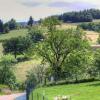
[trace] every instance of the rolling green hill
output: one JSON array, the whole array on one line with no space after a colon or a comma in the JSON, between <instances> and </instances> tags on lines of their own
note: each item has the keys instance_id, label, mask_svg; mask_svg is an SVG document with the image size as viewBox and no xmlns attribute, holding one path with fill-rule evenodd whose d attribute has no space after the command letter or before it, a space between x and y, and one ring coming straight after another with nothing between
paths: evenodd
<instances>
[{"instance_id":1,"label":"rolling green hill","mask_svg":"<svg viewBox=\"0 0 100 100\"><path fill-rule=\"evenodd\" d=\"M0 41L1 41L12 38L21 36L25 36L28 32L28 30L26 29L21 29L19 30L15 30L8 32L10 33L5 34L1 34L0 37Z\"/></svg>"}]
</instances>

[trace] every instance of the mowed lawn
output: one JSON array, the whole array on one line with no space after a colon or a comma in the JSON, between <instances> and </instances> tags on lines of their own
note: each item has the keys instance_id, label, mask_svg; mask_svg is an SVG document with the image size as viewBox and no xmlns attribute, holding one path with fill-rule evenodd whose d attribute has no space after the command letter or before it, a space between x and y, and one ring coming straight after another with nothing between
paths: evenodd
<instances>
[{"instance_id":1,"label":"mowed lawn","mask_svg":"<svg viewBox=\"0 0 100 100\"><path fill-rule=\"evenodd\" d=\"M36 96L37 98L37 93L42 95L44 93L47 98L49 98L46 100L54 100L55 95L56 96L64 95L68 96L67 95L71 96L71 100L100 100L100 81L96 82L82 83L78 84L64 85L55 86L42 88L36 89L38 90L33 91L33 94L34 100L37 100ZM32 100L31 97L30 95L30 100ZM41 98L37 99L40 100L41 100Z\"/></svg>"},{"instance_id":2,"label":"mowed lawn","mask_svg":"<svg viewBox=\"0 0 100 100\"><path fill-rule=\"evenodd\" d=\"M15 30L8 32L10 33L5 34L1 34L0 37L0 41L7 40L11 38L13 38L21 36L25 36L28 32L28 30L26 29L18 29L20 30Z\"/></svg>"}]
</instances>

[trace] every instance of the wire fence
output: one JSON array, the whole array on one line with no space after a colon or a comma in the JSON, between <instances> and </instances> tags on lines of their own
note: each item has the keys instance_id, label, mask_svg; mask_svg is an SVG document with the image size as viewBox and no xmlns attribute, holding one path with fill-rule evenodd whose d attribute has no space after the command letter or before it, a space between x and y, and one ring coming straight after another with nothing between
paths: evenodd
<instances>
[{"instance_id":1,"label":"wire fence","mask_svg":"<svg viewBox=\"0 0 100 100\"><path fill-rule=\"evenodd\" d=\"M29 100L49 100L47 96L43 94L37 93L33 94L35 93L31 93L30 96Z\"/></svg>"}]
</instances>

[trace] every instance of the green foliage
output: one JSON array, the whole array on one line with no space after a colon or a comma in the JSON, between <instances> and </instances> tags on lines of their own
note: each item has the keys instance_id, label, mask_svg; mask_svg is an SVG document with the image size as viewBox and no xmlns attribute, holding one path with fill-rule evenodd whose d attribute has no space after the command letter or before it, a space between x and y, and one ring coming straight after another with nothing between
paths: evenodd
<instances>
[{"instance_id":1,"label":"green foliage","mask_svg":"<svg viewBox=\"0 0 100 100\"><path fill-rule=\"evenodd\" d=\"M66 59L69 53L70 53L75 50L79 51L82 50L88 49L89 47L88 41L84 38L82 37L86 34L83 32L81 31L83 30L77 29L68 29L64 31L62 30L56 30L49 33L46 39L43 39L45 40L41 42L37 48L37 51L40 56L42 56L44 61L48 62L51 68L52 68L52 72L54 73L52 73L55 78L58 79L62 77L63 70L62 70L65 65L64 64L66 63Z\"/></svg>"},{"instance_id":2,"label":"green foliage","mask_svg":"<svg viewBox=\"0 0 100 100\"><path fill-rule=\"evenodd\" d=\"M99 45L100 43L100 33L97 41L98 43Z\"/></svg>"},{"instance_id":3,"label":"green foliage","mask_svg":"<svg viewBox=\"0 0 100 100\"><path fill-rule=\"evenodd\" d=\"M37 84L37 79L35 75L33 70L31 70L27 73L26 78L27 76L26 83L28 86L36 86Z\"/></svg>"},{"instance_id":4,"label":"green foliage","mask_svg":"<svg viewBox=\"0 0 100 100\"><path fill-rule=\"evenodd\" d=\"M34 21L32 17L31 15L27 24L32 27Z\"/></svg>"},{"instance_id":5,"label":"green foliage","mask_svg":"<svg viewBox=\"0 0 100 100\"><path fill-rule=\"evenodd\" d=\"M48 28L49 31L52 31L56 29L56 25L60 25L61 23L58 19L57 17L53 16L46 18L42 21L42 25Z\"/></svg>"},{"instance_id":6,"label":"green foliage","mask_svg":"<svg viewBox=\"0 0 100 100\"><path fill-rule=\"evenodd\" d=\"M65 66L64 65L65 69L63 70L65 70L70 73L70 74L76 81L77 83L78 79L80 79L82 77L86 78L84 76L90 69L94 69L92 68L93 64L93 59L94 61L92 53L86 50L79 50L81 51L77 50L75 50L70 53L68 55L66 61L67 59Z\"/></svg>"},{"instance_id":7,"label":"green foliage","mask_svg":"<svg viewBox=\"0 0 100 100\"><path fill-rule=\"evenodd\" d=\"M65 13L61 15L58 15L59 20L62 20L64 22L75 22L73 23L78 22L92 22L94 18L95 19L100 19L100 10L94 9L89 9L81 11L75 12L77 11L69 12Z\"/></svg>"},{"instance_id":8,"label":"green foliage","mask_svg":"<svg viewBox=\"0 0 100 100\"><path fill-rule=\"evenodd\" d=\"M10 53L12 53L15 57L15 59L17 55L24 54L24 52L26 52L32 45L32 44L31 40L27 37L19 37L17 38L12 38L9 40L4 41L3 45L4 51L5 54Z\"/></svg>"},{"instance_id":9,"label":"green foliage","mask_svg":"<svg viewBox=\"0 0 100 100\"><path fill-rule=\"evenodd\" d=\"M0 61L0 84L4 84L9 85L11 89L15 88L16 80L16 78L14 74L13 69L14 67L13 66L16 61L13 57L14 56L9 55L5 55L7 56L2 57Z\"/></svg>"},{"instance_id":10,"label":"green foliage","mask_svg":"<svg viewBox=\"0 0 100 100\"><path fill-rule=\"evenodd\" d=\"M32 84L32 83L36 86L42 85L46 84L46 79L47 75L46 77L47 66L46 66L42 64L40 65L34 66L34 68L29 71L27 77L27 82L28 82Z\"/></svg>"},{"instance_id":11,"label":"green foliage","mask_svg":"<svg viewBox=\"0 0 100 100\"><path fill-rule=\"evenodd\" d=\"M11 19L8 23L9 29L12 30L17 29L17 24L15 20L13 19Z\"/></svg>"},{"instance_id":12,"label":"green foliage","mask_svg":"<svg viewBox=\"0 0 100 100\"><path fill-rule=\"evenodd\" d=\"M44 40L43 29L42 31L39 27L35 26L31 28L29 28L29 30L28 35L33 42L34 43L36 43L42 40L43 38Z\"/></svg>"},{"instance_id":13,"label":"green foliage","mask_svg":"<svg viewBox=\"0 0 100 100\"><path fill-rule=\"evenodd\" d=\"M9 25L10 24L6 23L4 25L4 33L9 33L10 29L9 30Z\"/></svg>"},{"instance_id":14,"label":"green foliage","mask_svg":"<svg viewBox=\"0 0 100 100\"><path fill-rule=\"evenodd\" d=\"M3 33L4 28L3 27L3 23L1 19L0 22L0 33Z\"/></svg>"},{"instance_id":15,"label":"green foliage","mask_svg":"<svg viewBox=\"0 0 100 100\"><path fill-rule=\"evenodd\" d=\"M92 22L93 23L83 23L77 26L85 30L96 31L96 32L100 32L100 23L96 23Z\"/></svg>"},{"instance_id":16,"label":"green foliage","mask_svg":"<svg viewBox=\"0 0 100 100\"><path fill-rule=\"evenodd\" d=\"M98 50L100 49L96 50L94 58L95 58L95 63L94 64L96 68L96 72L99 73L99 78L100 76L100 50Z\"/></svg>"}]
</instances>

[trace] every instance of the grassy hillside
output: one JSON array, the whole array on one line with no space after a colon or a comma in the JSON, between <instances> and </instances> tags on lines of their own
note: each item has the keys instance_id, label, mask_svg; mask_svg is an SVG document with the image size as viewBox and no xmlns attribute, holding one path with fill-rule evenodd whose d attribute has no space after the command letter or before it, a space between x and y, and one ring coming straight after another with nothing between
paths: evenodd
<instances>
[{"instance_id":1,"label":"grassy hillside","mask_svg":"<svg viewBox=\"0 0 100 100\"><path fill-rule=\"evenodd\" d=\"M88 83L74 84L68 85L64 85L54 86L50 87L40 88L34 91L33 92L33 96L35 99L36 100L42 100L41 98L43 97L41 96L40 97L39 99L35 98L37 97L37 92L38 94L38 95L43 95L43 93L45 94L46 98L49 98L46 100L54 100L54 97L63 95L67 96L67 95L71 96L72 100L100 100L100 91L99 93L100 89L100 82L92 82ZM31 100L31 96L30 95L30 100Z\"/></svg>"},{"instance_id":2,"label":"grassy hillside","mask_svg":"<svg viewBox=\"0 0 100 100\"><path fill-rule=\"evenodd\" d=\"M97 40L99 36L99 33L98 32L90 31L86 31L84 29L84 32L86 32L86 36L87 38L91 44L97 44ZM58 29L64 29L64 30L68 28L76 28L79 23L71 23L67 24L63 24L60 26L58 26Z\"/></svg>"},{"instance_id":3,"label":"grassy hillside","mask_svg":"<svg viewBox=\"0 0 100 100\"><path fill-rule=\"evenodd\" d=\"M27 71L34 67L34 65L38 64L40 62L36 60L30 60L32 61L28 61L22 62L17 64L16 67L15 73L17 78L17 80L21 82L25 80L26 78ZM11 33L5 34L0 35L0 41L12 38L12 37L25 36L28 32L27 31L29 30L25 29L19 29L21 30L16 30L9 32ZM98 33L90 31L85 31L87 32L87 36L92 44L95 44L97 40L98 36ZM58 26L59 29L74 28L76 28L75 22L74 24L62 24L60 27ZM3 54L2 52L3 50L2 43L0 43L0 58Z\"/></svg>"},{"instance_id":4,"label":"grassy hillside","mask_svg":"<svg viewBox=\"0 0 100 100\"><path fill-rule=\"evenodd\" d=\"M15 37L24 36L26 35L28 30L26 29L22 29L18 30L14 30L9 32L10 33L5 34L1 34L0 37L0 41L1 41Z\"/></svg>"},{"instance_id":5,"label":"grassy hillside","mask_svg":"<svg viewBox=\"0 0 100 100\"><path fill-rule=\"evenodd\" d=\"M97 44L98 36L99 38L99 33L92 31L84 31L86 32L86 36L88 40L89 40L91 44Z\"/></svg>"},{"instance_id":6,"label":"grassy hillside","mask_svg":"<svg viewBox=\"0 0 100 100\"><path fill-rule=\"evenodd\" d=\"M40 63L40 62L39 58L37 61L37 59L33 59L33 60L22 62L15 65L16 69L15 67L15 74L18 82L22 82L25 81L26 77L28 71L30 71L30 69L35 68L33 67Z\"/></svg>"}]
</instances>

